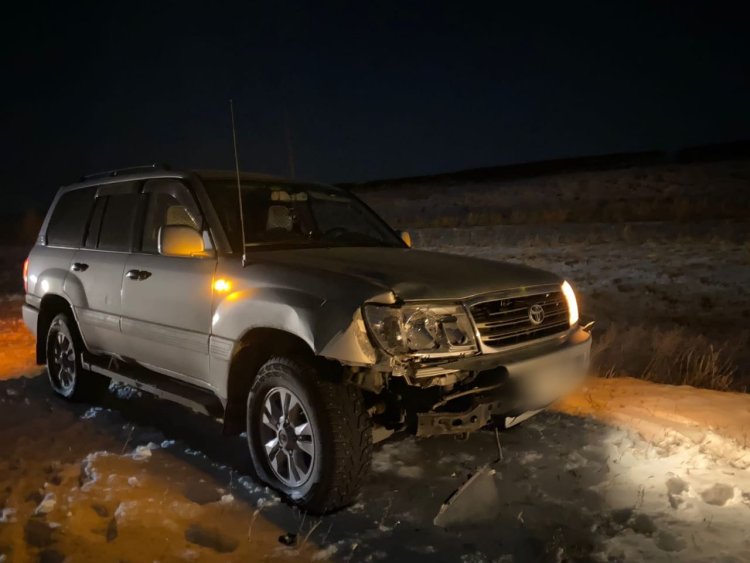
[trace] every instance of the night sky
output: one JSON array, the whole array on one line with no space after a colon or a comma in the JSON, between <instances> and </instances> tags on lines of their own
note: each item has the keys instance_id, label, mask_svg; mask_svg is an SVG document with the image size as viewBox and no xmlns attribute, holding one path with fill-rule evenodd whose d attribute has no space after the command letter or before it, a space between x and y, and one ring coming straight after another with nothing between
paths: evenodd
<instances>
[{"instance_id":1,"label":"night sky","mask_svg":"<svg viewBox=\"0 0 750 563\"><path fill-rule=\"evenodd\" d=\"M3 7L1 177L6 212L35 207L44 210L56 188L87 172L156 161L187 168L232 168L228 98L237 102L241 168L287 175L286 122L292 140L298 177L329 182L366 180L553 158L648 149L662 149L750 138L750 35L745 17L721 3L622 1L618 9L595 1L574 10L565 2L399 2L243 2L231 7L223 2L86 3L56 2L48 6L26 1Z\"/></svg>"}]
</instances>

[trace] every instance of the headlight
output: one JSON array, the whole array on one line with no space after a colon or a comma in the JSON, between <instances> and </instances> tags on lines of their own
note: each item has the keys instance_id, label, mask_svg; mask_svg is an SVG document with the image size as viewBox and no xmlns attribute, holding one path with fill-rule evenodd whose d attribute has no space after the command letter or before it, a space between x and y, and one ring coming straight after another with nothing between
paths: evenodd
<instances>
[{"instance_id":1,"label":"headlight","mask_svg":"<svg viewBox=\"0 0 750 563\"><path fill-rule=\"evenodd\" d=\"M371 304L364 307L364 316L371 332L381 347L391 355L405 354L426 355L456 355L476 351L473 329L465 310L462 305L435 305L417 304L398 307Z\"/></svg>"},{"instance_id":2,"label":"headlight","mask_svg":"<svg viewBox=\"0 0 750 563\"><path fill-rule=\"evenodd\" d=\"M561 287L561 289L567 302L569 314L569 321L571 327L579 321L579 312L576 297L572 287L567 281L564 281Z\"/></svg>"}]
</instances>

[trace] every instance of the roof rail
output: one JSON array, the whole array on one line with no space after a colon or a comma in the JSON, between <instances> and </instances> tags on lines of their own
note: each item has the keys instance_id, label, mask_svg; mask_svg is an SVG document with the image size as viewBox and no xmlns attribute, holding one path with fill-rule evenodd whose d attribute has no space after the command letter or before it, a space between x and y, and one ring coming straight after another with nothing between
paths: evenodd
<instances>
[{"instance_id":1,"label":"roof rail","mask_svg":"<svg viewBox=\"0 0 750 563\"><path fill-rule=\"evenodd\" d=\"M169 166L165 164L151 163L151 164L135 166L88 174L81 177L80 181L88 180L97 178L114 177L128 173L133 173L138 171L159 170L169 170Z\"/></svg>"}]
</instances>

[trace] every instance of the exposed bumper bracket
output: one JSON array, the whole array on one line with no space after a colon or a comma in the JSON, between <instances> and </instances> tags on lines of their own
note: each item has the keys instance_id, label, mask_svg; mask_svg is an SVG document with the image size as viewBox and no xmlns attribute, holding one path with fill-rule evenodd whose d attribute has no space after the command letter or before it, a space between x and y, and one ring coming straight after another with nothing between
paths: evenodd
<instances>
[{"instance_id":1,"label":"exposed bumper bracket","mask_svg":"<svg viewBox=\"0 0 750 563\"><path fill-rule=\"evenodd\" d=\"M482 403L466 411L460 412L435 412L417 413L417 425L416 436L421 437L426 437L450 434L462 434L479 430L490 422L493 413L501 405L497 403Z\"/></svg>"}]
</instances>

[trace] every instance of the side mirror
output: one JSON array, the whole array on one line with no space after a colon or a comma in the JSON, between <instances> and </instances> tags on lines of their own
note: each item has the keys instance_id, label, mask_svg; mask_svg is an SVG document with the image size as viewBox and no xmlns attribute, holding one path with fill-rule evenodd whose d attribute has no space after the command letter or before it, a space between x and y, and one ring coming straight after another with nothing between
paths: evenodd
<instances>
[{"instance_id":1,"label":"side mirror","mask_svg":"<svg viewBox=\"0 0 750 563\"><path fill-rule=\"evenodd\" d=\"M166 256L191 257L202 256L206 255L203 239L200 233L192 227L179 225L168 225L160 228L158 238L158 248L159 254Z\"/></svg>"},{"instance_id":2,"label":"side mirror","mask_svg":"<svg viewBox=\"0 0 750 563\"><path fill-rule=\"evenodd\" d=\"M410 235L409 232L405 231L399 231L399 234L401 238L406 245L411 248L412 246L412 240Z\"/></svg>"}]
</instances>

